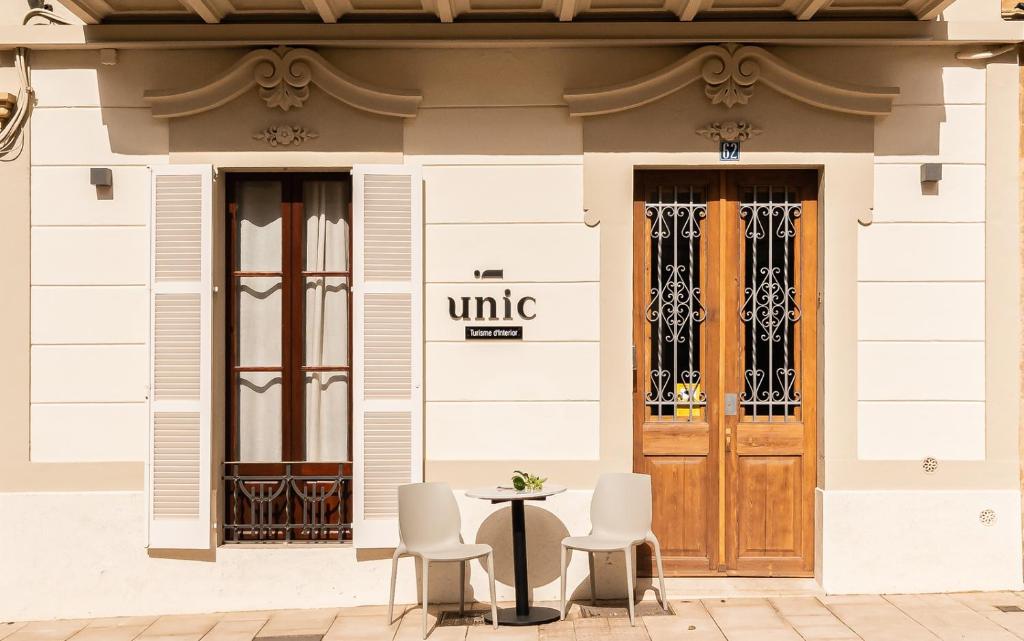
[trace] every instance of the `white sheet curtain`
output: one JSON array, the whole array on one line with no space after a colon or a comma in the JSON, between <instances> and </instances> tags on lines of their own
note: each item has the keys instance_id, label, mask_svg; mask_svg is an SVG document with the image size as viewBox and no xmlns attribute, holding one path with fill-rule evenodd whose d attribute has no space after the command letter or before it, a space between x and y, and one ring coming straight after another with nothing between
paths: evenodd
<instances>
[{"instance_id":1,"label":"white sheet curtain","mask_svg":"<svg viewBox=\"0 0 1024 641\"><path fill-rule=\"evenodd\" d=\"M276 180L240 182L238 192L238 228L236 254L236 268L243 271L279 271L282 267L283 228L281 215L282 185ZM237 284L237 364L243 366L280 366L282 359L281 332L283 291L280 277L242 277ZM276 372L244 372L239 377L238 408L240 460L247 462L277 462L282 460L282 436L281 419L283 384L281 375Z\"/></svg>"},{"instance_id":2,"label":"white sheet curtain","mask_svg":"<svg viewBox=\"0 0 1024 641\"><path fill-rule=\"evenodd\" d=\"M305 181L303 185L303 270L308 271L350 271L349 185L341 180ZM304 365L321 367L349 367L349 278L340 276L308 276L303 278L305 320L304 333ZM306 372L303 378L306 451L304 461L349 461L348 371ZM239 185L238 200L239 235L238 269L252 271L280 271L282 253L281 186L278 181L246 181ZM281 364L282 279L275 277L241 278L238 296L238 364L276 366ZM282 425L281 420L282 379L278 373L247 373L240 376L239 401L240 460L247 462L281 462Z\"/></svg>"},{"instance_id":3,"label":"white sheet curtain","mask_svg":"<svg viewBox=\"0 0 1024 641\"><path fill-rule=\"evenodd\" d=\"M304 220L304 270L336 272L349 270L350 227L348 217L350 196L347 183L340 181L306 181L303 186ZM338 276L314 276L305 278L304 288L305 302L305 364L311 366L349 366L349 278ZM306 459L310 461L349 461L348 440L348 403L349 373L342 371L307 372L305 378L305 425Z\"/></svg>"}]
</instances>

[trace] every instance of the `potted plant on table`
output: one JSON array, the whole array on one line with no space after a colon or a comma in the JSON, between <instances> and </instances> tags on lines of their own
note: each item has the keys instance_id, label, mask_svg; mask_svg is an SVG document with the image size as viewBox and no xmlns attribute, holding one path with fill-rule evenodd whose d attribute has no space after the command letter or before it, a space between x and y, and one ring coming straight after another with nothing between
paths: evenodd
<instances>
[{"instance_id":1,"label":"potted plant on table","mask_svg":"<svg viewBox=\"0 0 1024 641\"><path fill-rule=\"evenodd\" d=\"M548 479L535 476L523 471L516 470L512 478L512 483L515 490L521 492L538 492L543 490L544 483Z\"/></svg>"}]
</instances>

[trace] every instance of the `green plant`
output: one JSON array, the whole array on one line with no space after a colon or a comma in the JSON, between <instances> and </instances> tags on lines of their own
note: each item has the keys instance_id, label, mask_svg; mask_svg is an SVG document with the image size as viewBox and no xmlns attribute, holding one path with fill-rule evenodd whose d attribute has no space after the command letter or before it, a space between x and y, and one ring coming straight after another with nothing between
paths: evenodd
<instances>
[{"instance_id":1,"label":"green plant","mask_svg":"<svg viewBox=\"0 0 1024 641\"><path fill-rule=\"evenodd\" d=\"M542 491L544 483L547 479L536 476L523 471L516 470L512 478L513 487L518 491Z\"/></svg>"}]
</instances>

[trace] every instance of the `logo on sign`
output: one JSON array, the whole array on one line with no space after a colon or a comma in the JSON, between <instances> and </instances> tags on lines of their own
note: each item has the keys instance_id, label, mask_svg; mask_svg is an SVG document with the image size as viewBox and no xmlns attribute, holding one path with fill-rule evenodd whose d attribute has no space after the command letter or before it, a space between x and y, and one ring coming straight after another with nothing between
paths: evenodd
<instances>
[{"instance_id":1,"label":"logo on sign","mask_svg":"<svg viewBox=\"0 0 1024 641\"><path fill-rule=\"evenodd\" d=\"M536 299L531 296L515 297L510 289L504 289L502 296L475 296L447 297L449 317L454 321L506 321L520 320L529 321L536 318ZM505 326L465 326L465 339L519 340L523 338L523 326ZM473 275L478 279L503 279L503 270L476 270Z\"/></svg>"},{"instance_id":2,"label":"logo on sign","mask_svg":"<svg viewBox=\"0 0 1024 641\"><path fill-rule=\"evenodd\" d=\"M498 320L510 321L516 318L513 314L517 315L520 320L533 320L536 316L535 310L536 298L529 296L514 298L510 289L506 289L503 296L499 299L489 296L461 297L457 300L452 297L448 297L449 314L452 320L500 321Z\"/></svg>"}]
</instances>

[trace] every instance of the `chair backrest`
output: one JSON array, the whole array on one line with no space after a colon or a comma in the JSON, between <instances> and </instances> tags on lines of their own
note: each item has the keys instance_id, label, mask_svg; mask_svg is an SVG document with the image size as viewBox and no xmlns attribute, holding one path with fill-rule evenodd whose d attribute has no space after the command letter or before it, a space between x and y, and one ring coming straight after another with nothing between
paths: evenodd
<instances>
[{"instance_id":1,"label":"chair backrest","mask_svg":"<svg viewBox=\"0 0 1024 641\"><path fill-rule=\"evenodd\" d=\"M401 539L409 551L432 549L460 543L461 518L458 506L453 493L447 483L439 482L429 482L403 485L398 488L399 524Z\"/></svg>"},{"instance_id":2,"label":"chair backrest","mask_svg":"<svg viewBox=\"0 0 1024 641\"><path fill-rule=\"evenodd\" d=\"M635 540L644 539L652 527L652 490L651 479L649 475L629 473L607 473L600 476L592 498L591 511L592 534Z\"/></svg>"}]
</instances>

